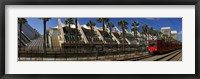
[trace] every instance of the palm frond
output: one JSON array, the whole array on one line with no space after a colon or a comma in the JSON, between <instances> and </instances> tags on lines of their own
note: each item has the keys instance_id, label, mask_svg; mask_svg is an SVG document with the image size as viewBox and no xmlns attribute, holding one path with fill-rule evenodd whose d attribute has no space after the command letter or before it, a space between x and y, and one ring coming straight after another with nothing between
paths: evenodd
<instances>
[{"instance_id":1,"label":"palm frond","mask_svg":"<svg viewBox=\"0 0 200 79\"><path fill-rule=\"evenodd\" d=\"M24 18L18 18L18 23L21 24L27 23L27 20Z\"/></svg>"}]
</instances>

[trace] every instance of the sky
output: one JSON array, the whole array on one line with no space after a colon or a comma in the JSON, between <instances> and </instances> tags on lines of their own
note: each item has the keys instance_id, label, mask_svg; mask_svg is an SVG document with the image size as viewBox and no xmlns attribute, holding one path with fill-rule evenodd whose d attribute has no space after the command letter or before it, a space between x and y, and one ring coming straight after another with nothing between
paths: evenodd
<instances>
[{"instance_id":1,"label":"sky","mask_svg":"<svg viewBox=\"0 0 200 79\"><path fill-rule=\"evenodd\" d=\"M130 33L131 26L132 28L131 24L135 21L139 23L139 27L141 27L145 24L146 24L150 27L154 27L152 28L160 31L162 27L170 27L172 31L173 30L176 30L178 33L178 40L181 41L182 41L182 18L109 18L109 22L111 22L117 27L118 27L119 30L121 30L121 27L117 25L120 20L124 20L128 22L128 27L127 25L128 29L127 29ZM41 19L35 18L26 18L27 21L29 25L36 29L40 34L43 34L43 21ZM90 19L91 20L96 23L96 26L100 28L102 25L102 23L99 23L95 21L99 18L78 18L78 20L79 24L83 25L87 23ZM49 29L49 28L57 26L58 22L58 18L53 18L48 21L46 27L47 25L47 29ZM61 18L62 23L65 23L65 20L68 18ZM140 28L139 30L141 30Z\"/></svg>"}]
</instances>

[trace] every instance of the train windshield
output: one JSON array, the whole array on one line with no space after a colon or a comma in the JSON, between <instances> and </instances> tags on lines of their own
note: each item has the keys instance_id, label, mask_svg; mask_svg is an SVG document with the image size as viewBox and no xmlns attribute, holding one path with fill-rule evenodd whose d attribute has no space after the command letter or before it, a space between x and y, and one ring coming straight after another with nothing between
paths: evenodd
<instances>
[{"instance_id":1,"label":"train windshield","mask_svg":"<svg viewBox=\"0 0 200 79\"><path fill-rule=\"evenodd\" d=\"M149 46L156 46L156 41L151 40L149 44Z\"/></svg>"}]
</instances>

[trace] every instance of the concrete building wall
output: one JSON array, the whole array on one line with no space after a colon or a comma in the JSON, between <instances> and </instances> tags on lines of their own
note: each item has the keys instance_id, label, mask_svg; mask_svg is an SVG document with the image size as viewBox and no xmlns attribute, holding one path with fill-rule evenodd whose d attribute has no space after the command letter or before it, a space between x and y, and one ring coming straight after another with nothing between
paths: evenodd
<instances>
[{"instance_id":1,"label":"concrete building wall","mask_svg":"<svg viewBox=\"0 0 200 79\"><path fill-rule=\"evenodd\" d=\"M38 30L33 29L28 23L26 23L22 25L22 31L28 38L32 40L37 38L41 36L40 35L37 31ZM18 26L19 28L19 25Z\"/></svg>"},{"instance_id":2,"label":"concrete building wall","mask_svg":"<svg viewBox=\"0 0 200 79\"><path fill-rule=\"evenodd\" d=\"M161 30L161 32L169 37L171 36L171 28L169 27L162 27Z\"/></svg>"},{"instance_id":3,"label":"concrete building wall","mask_svg":"<svg viewBox=\"0 0 200 79\"><path fill-rule=\"evenodd\" d=\"M178 40L178 35L177 31L171 31L171 36L173 39Z\"/></svg>"},{"instance_id":4,"label":"concrete building wall","mask_svg":"<svg viewBox=\"0 0 200 79\"><path fill-rule=\"evenodd\" d=\"M41 36L39 32L35 29L31 27L28 23L26 23L22 25L22 33L21 40L19 39L19 35L20 31L19 33L20 26L18 24L18 44L22 43L23 46L25 46L30 42L32 42L30 41L38 38Z\"/></svg>"}]
</instances>

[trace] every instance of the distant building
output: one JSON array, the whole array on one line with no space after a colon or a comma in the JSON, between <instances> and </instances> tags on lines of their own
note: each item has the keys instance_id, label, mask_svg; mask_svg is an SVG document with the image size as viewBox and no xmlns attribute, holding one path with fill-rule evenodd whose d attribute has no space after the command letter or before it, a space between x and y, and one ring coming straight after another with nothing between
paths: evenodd
<instances>
[{"instance_id":1,"label":"distant building","mask_svg":"<svg viewBox=\"0 0 200 79\"><path fill-rule=\"evenodd\" d=\"M171 36L173 39L178 40L178 35L177 31L171 31Z\"/></svg>"},{"instance_id":2,"label":"distant building","mask_svg":"<svg viewBox=\"0 0 200 79\"><path fill-rule=\"evenodd\" d=\"M22 30L21 34L22 32L21 37L21 41L19 38L19 32L20 34L19 30L20 28L19 27L21 26L18 25L18 44L20 44L21 42L22 46L26 46L30 41L38 38L41 36L39 32L35 29L31 27L28 23L26 23L22 25Z\"/></svg>"},{"instance_id":3,"label":"distant building","mask_svg":"<svg viewBox=\"0 0 200 79\"><path fill-rule=\"evenodd\" d=\"M163 35L167 35L169 38L171 35L171 28L169 27L163 27L162 26L161 31L163 34Z\"/></svg>"},{"instance_id":4,"label":"distant building","mask_svg":"<svg viewBox=\"0 0 200 79\"><path fill-rule=\"evenodd\" d=\"M38 33L36 29L32 28L28 23L26 23L22 25L22 33L24 33L28 38L32 40L37 38L41 36L40 33ZM19 28L19 25L18 26Z\"/></svg>"}]
</instances>

